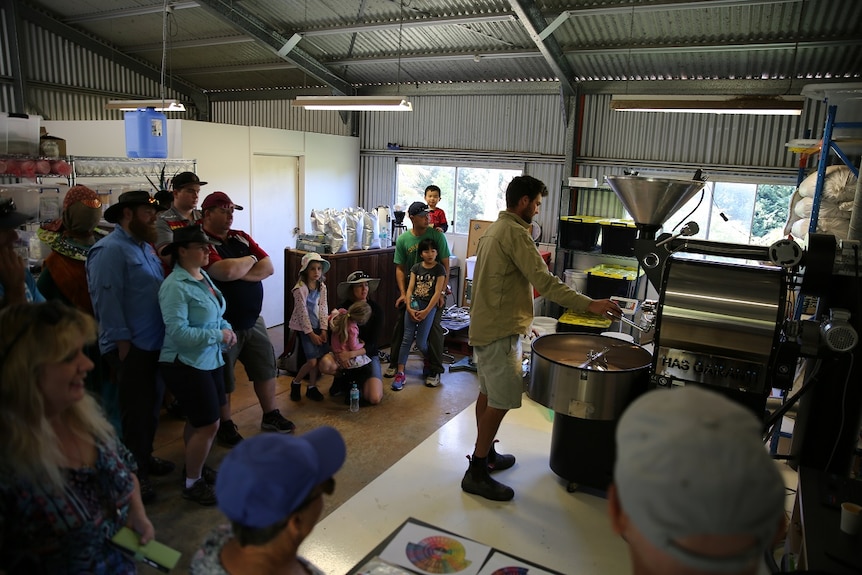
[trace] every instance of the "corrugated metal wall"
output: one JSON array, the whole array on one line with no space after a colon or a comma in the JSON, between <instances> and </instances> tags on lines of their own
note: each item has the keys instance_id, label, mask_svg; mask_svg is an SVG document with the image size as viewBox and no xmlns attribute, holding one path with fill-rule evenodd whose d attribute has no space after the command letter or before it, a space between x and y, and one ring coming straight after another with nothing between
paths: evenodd
<instances>
[{"instance_id":1,"label":"corrugated metal wall","mask_svg":"<svg viewBox=\"0 0 862 575\"><path fill-rule=\"evenodd\" d=\"M414 107L413 113L367 113L360 126L361 166L361 205L367 207L391 203L395 192L397 161L404 161L443 164L504 166L519 169L545 182L550 192L537 219L543 230L543 239L548 242L557 227L555 221L558 216L559 192L565 161L565 125L559 97L554 95L519 95L515 96L468 95L464 96L423 96L411 97ZM400 150L388 150L389 144L398 144Z\"/></svg>"},{"instance_id":2,"label":"corrugated metal wall","mask_svg":"<svg viewBox=\"0 0 862 575\"><path fill-rule=\"evenodd\" d=\"M610 95L591 95L584 98L584 125L576 158L577 172L580 176L601 178L606 173L621 173L624 167L645 168L666 173L689 174L699 167L731 177L743 178L750 177L773 179L795 178L797 158L785 149L784 144L791 139L805 137L806 128L815 133L821 132L823 120L822 105L808 99L802 116L764 116L617 112L610 110Z\"/></svg>"},{"instance_id":3,"label":"corrugated metal wall","mask_svg":"<svg viewBox=\"0 0 862 575\"><path fill-rule=\"evenodd\" d=\"M369 113L360 127L361 146L363 150L385 150L388 143L396 143L404 149L412 149L493 152L503 157L523 160L523 155L538 156L547 155L557 160L563 153L565 127L559 95L460 95L456 96L411 96L414 107L413 113Z\"/></svg>"},{"instance_id":4,"label":"corrugated metal wall","mask_svg":"<svg viewBox=\"0 0 862 575\"><path fill-rule=\"evenodd\" d=\"M44 119L57 120L114 120L123 118L121 111L103 109L107 98L158 98L163 95L159 83L114 63L111 59L81 47L28 21L24 21L21 30L21 43L22 59L26 58L27 81L27 99L25 113L41 115ZM12 110L12 86L4 83L0 92L0 109ZM0 61L0 74L7 75L11 73L8 51L4 47ZM180 98L182 94L166 89L165 98Z\"/></svg>"}]
</instances>

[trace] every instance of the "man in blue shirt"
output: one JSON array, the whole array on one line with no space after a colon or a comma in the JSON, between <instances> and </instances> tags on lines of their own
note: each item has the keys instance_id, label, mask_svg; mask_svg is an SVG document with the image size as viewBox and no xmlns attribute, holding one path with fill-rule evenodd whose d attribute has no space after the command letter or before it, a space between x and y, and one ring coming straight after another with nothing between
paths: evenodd
<instances>
[{"instance_id":1,"label":"man in blue shirt","mask_svg":"<svg viewBox=\"0 0 862 575\"><path fill-rule=\"evenodd\" d=\"M37 289L34 279L14 249L19 236L16 229L31 218L17 211L14 201L10 198L0 198L0 308L10 305L28 302L45 302L44 298Z\"/></svg>"},{"instance_id":2,"label":"man in blue shirt","mask_svg":"<svg viewBox=\"0 0 862 575\"><path fill-rule=\"evenodd\" d=\"M103 215L107 221L116 224L114 231L90 248L86 265L89 291L99 328L99 346L103 356L112 369L112 378L118 387L124 443L136 458L142 497L146 503L156 496L148 476L170 473L174 467L173 463L152 457L153 443L164 389L160 378L156 377L159 354L163 344L165 330L159 305L158 292L164 277L161 263L152 244L156 237L156 213L164 209L145 191L130 191L120 195L119 202L109 207Z\"/></svg>"}]
</instances>

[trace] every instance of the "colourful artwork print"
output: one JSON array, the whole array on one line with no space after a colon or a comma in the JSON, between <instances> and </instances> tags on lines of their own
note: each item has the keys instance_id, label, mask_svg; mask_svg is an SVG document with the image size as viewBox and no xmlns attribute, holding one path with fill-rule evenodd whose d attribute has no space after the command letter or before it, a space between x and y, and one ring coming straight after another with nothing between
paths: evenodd
<instances>
[{"instance_id":1,"label":"colourful artwork print","mask_svg":"<svg viewBox=\"0 0 862 575\"><path fill-rule=\"evenodd\" d=\"M409 561L415 566L427 572L436 574L457 573L467 568L471 563L466 557L465 547L459 541L452 538L440 535L423 538L417 543L408 542L405 552Z\"/></svg>"}]
</instances>

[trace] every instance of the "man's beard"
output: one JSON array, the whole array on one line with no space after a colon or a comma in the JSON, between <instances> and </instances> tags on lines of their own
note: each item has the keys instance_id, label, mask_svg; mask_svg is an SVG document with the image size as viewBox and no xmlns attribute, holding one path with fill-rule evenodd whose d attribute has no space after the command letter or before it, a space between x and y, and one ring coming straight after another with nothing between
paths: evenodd
<instances>
[{"instance_id":1,"label":"man's beard","mask_svg":"<svg viewBox=\"0 0 862 575\"><path fill-rule=\"evenodd\" d=\"M157 231L154 225L147 224L135 218L133 218L129 223L129 229L133 237L138 240L153 243L157 240Z\"/></svg>"}]
</instances>

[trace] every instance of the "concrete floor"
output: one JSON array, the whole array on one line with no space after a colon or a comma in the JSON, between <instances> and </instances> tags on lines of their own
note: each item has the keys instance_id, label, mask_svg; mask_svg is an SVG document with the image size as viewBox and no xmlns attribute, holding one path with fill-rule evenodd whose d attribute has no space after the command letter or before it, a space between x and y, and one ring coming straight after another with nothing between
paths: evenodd
<instances>
[{"instance_id":1,"label":"concrete floor","mask_svg":"<svg viewBox=\"0 0 862 575\"><path fill-rule=\"evenodd\" d=\"M288 399L290 376L278 376L277 401L282 414L296 424L298 434L326 424L335 427L343 434L347 447L347 461L336 477L336 492L325 499L324 518L361 490L474 401L478 392L477 378L473 372L465 371L444 374L441 387L426 388L421 378L422 362L419 356L413 355L407 365L407 384L401 392L393 392L388 387L391 380L384 380L385 400L378 406L362 407L358 413L350 413L340 397L317 403L305 399L296 404ZM226 521L216 507L206 508L181 498L181 471L183 461L182 422L163 412L155 443L155 455L177 463L177 471L165 477L156 478L157 500L146 508L155 526L158 540L182 552L182 557L174 573L187 573L190 558L206 534L216 525ZM237 389L232 398L234 420L243 436L249 437L259 433L261 410L243 369L237 366ZM268 330L277 354L283 349L283 328L279 326ZM228 450L215 444L207 463L216 468ZM319 385L325 396L331 382L331 377L323 377ZM470 445L475 439L472 429L469 437L461 438L461 444ZM153 569L142 565L140 573L158 573Z\"/></svg>"}]
</instances>

